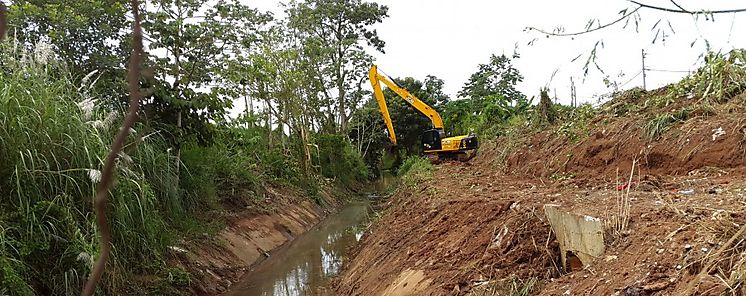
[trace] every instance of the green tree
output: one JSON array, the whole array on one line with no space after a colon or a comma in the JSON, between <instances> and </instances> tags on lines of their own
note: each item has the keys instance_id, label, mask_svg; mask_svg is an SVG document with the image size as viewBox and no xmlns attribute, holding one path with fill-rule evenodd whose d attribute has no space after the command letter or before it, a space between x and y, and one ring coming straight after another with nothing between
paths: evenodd
<instances>
[{"instance_id":1,"label":"green tree","mask_svg":"<svg viewBox=\"0 0 746 296\"><path fill-rule=\"evenodd\" d=\"M372 60L371 56L365 51L364 46L368 45L379 51L383 52L384 43L372 26L383 21L387 16L388 8L379 4L357 0L306 0L304 1L291 1L287 10L289 27L298 37L304 48L304 54L310 58L310 62L319 72L310 78L317 79L324 88L325 107L330 114L336 114L336 118L325 122L325 126L338 132L346 130L349 116L358 106L359 102L354 100L361 99L353 94L364 82L366 72ZM336 98L330 94L336 90Z\"/></svg>"},{"instance_id":2,"label":"green tree","mask_svg":"<svg viewBox=\"0 0 746 296\"><path fill-rule=\"evenodd\" d=\"M362 157L374 176L378 176L381 162L382 153L389 144L389 140L385 133L385 127L378 106L374 101L369 103L358 109L351 117L348 135L358 152Z\"/></svg>"},{"instance_id":3,"label":"green tree","mask_svg":"<svg viewBox=\"0 0 746 296\"><path fill-rule=\"evenodd\" d=\"M108 98L118 100L125 97L124 66L125 60L128 55L129 42L128 35L129 22L125 17L129 7L129 1L106 0L55 1L51 0L21 0L12 2L9 8L9 19L10 31L9 36L13 36L28 48L34 48L37 52L45 48L36 44L49 44L48 54L56 54L66 63L76 79L81 79L89 73L96 71L95 78L98 82L94 86L99 93L105 90Z\"/></svg>"},{"instance_id":4,"label":"green tree","mask_svg":"<svg viewBox=\"0 0 746 296\"><path fill-rule=\"evenodd\" d=\"M494 128L514 116L529 112L532 100L527 99L525 95L516 89L516 85L524 79L519 70L512 65L512 59L520 58L516 52L511 59L505 55L491 55L489 63L479 65L477 72L473 73L458 95L466 99L452 101L445 107L444 118L445 124L453 129L457 133L462 134L474 132L490 134L494 132Z\"/></svg>"},{"instance_id":5,"label":"green tree","mask_svg":"<svg viewBox=\"0 0 746 296\"><path fill-rule=\"evenodd\" d=\"M154 104L157 105L156 121L177 126L174 132L177 139L192 133L190 129L200 130L199 126L210 120L222 121L227 108L231 108L234 93L225 92L223 86L225 81L234 81L236 74L227 75L223 70L225 65L239 58L234 54L245 48L250 48L256 38L256 28L269 21L270 17L246 6L235 0L213 2L206 0L157 0L150 3L157 8L146 14L145 28L150 34L151 41L149 45L150 51L162 53L151 57L155 73L152 83Z\"/></svg>"},{"instance_id":6,"label":"green tree","mask_svg":"<svg viewBox=\"0 0 746 296\"><path fill-rule=\"evenodd\" d=\"M461 97L476 99L483 99L489 96L499 95L510 102L519 100L525 96L515 88L517 83L522 81L523 77L517 69L513 67L511 59L504 54L499 56L492 54L488 64L479 64L478 71L472 74L469 79L458 94ZM512 59L516 59L520 56L515 52Z\"/></svg>"},{"instance_id":7,"label":"green tree","mask_svg":"<svg viewBox=\"0 0 746 296\"><path fill-rule=\"evenodd\" d=\"M415 109L390 89L386 88L384 92L397 136L399 145L406 150L407 154L418 154L421 152L420 139L422 132L432 128L432 122L425 116ZM415 79L410 77L396 80L401 86L430 106L437 110L442 110L442 106L446 104L448 100L442 89L443 81L434 76L428 75L424 82Z\"/></svg>"}]
</instances>

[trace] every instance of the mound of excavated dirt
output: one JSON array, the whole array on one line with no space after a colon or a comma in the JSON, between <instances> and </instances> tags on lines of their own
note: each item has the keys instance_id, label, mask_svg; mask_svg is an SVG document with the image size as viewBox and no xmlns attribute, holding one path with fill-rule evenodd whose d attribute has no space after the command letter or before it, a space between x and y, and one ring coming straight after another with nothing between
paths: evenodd
<instances>
[{"instance_id":1,"label":"mound of excavated dirt","mask_svg":"<svg viewBox=\"0 0 746 296\"><path fill-rule=\"evenodd\" d=\"M646 114L627 114L624 118L602 113L590 120L589 135L573 141L557 132L555 127L525 137L520 145L505 142L487 144L470 163L445 163L437 166L433 178L412 188L401 188L389 201L379 220L374 223L335 284L335 288L340 295L697 295L746 294L746 237L741 230L746 221L745 140L746 112L722 107L716 111L691 111L686 119L669 125L655 141L646 137L644 127L653 117L685 107L678 104ZM568 267L561 266L558 242L544 214L546 204L556 204L562 211L601 219L604 224L604 253L585 265L570 258ZM613 228L613 221L630 221L625 229ZM619 215L624 200L628 200L629 214ZM633 178L628 180L634 159L637 164Z\"/></svg>"},{"instance_id":2,"label":"mound of excavated dirt","mask_svg":"<svg viewBox=\"0 0 746 296\"><path fill-rule=\"evenodd\" d=\"M675 123L655 141L648 140L645 136L644 127L653 115L644 115L617 118L606 115L600 115L591 121L590 136L581 139L575 143L560 135L553 129L540 132L531 137L529 142L515 151L504 162L508 173L536 177L548 177L554 174L573 175L586 178L614 178L617 169L629 171L633 158L639 160L642 175L684 175L693 170L709 166L723 168L743 168L746 164L746 113L728 113L709 116L696 116L681 123ZM482 150L497 149L505 149L500 145L491 145Z\"/></svg>"},{"instance_id":3,"label":"mound of excavated dirt","mask_svg":"<svg viewBox=\"0 0 746 296\"><path fill-rule=\"evenodd\" d=\"M389 201L390 207L365 237L357 255L347 267L345 274L336 284L340 295L441 295L456 291L467 291L476 283L482 283L491 278L515 277L519 278L538 277L544 278L556 273L550 250L555 249L556 243L547 243L549 228L542 216L540 205L522 197L544 190L540 184L532 184L515 180L486 178L478 181L481 173L461 164L446 163L439 165L435 177L421 186L403 191Z\"/></svg>"}]
</instances>

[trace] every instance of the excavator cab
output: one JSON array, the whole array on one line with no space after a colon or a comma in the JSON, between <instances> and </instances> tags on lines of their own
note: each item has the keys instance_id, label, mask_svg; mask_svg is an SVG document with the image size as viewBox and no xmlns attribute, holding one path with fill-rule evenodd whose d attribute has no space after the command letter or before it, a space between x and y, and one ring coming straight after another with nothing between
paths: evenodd
<instances>
[{"instance_id":1,"label":"excavator cab","mask_svg":"<svg viewBox=\"0 0 746 296\"><path fill-rule=\"evenodd\" d=\"M441 150L442 148L441 137L439 129L431 129L423 132L421 139L423 151L434 150Z\"/></svg>"}]
</instances>

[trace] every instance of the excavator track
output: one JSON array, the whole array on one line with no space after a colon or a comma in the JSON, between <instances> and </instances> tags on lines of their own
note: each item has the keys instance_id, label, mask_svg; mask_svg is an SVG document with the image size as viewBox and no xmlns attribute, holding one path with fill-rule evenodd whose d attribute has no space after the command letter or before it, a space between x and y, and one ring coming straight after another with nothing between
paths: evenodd
<instances>
[{"instance_id":1,"label":"excavator track","mask_svg":"<svg viewBox=\"0 0 746 296\"><path fill-rule=\"evenodd\" d=\"M468 150L470 151L465 151L458 153L457 159L462 162L467 162L473 158L477 155L477 150Z\"/></svg>"},{"instance_id":2,"label":"excavator track","mask_svg":"<svg viewBox=\"0 0 746 296\"><path fill-rule=\"evenodd\" d=\"M463 151L448 153L426 153L427 159L433 164L437 164L448 161L452 161L467 162L472 159L477 155L477 150L469 150L467 151Z\"/></svg>"}]
</instances>

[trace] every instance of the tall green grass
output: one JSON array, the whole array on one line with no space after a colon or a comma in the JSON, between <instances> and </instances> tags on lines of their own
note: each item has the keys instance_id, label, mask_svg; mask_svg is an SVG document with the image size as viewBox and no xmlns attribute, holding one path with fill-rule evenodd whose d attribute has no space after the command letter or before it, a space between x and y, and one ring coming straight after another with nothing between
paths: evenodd
<instances>
[{"instance_id":1,"label":"tall green grass","mask_svg":"<svg viewBox=\"0 0 746 296\"><path fill-rule=\"evenodd\" d=\"M102 160L108 151L109 142L116 130L116 117L99 108L93 96L88 93L91 84L76 86L63 65L51 59L40 59L27 52L4 45L0 58L3 62L0 74L0 284L12 295L44 294L77 295L98 253L98 238L92 211L92 198ZM158 206L160 200L178 199L171 189L167 174L162 171L168 164L153 137L144 139L132 139L120 158L117 173L117 186L112 190L108 210L114 237L114 257L105 278L103 291L114 292L124 284L126 273L149 271L162 265L161 255L168 241L166 226Z\"/></svg>"},{"instance_id":2,"label":"tall green grass","mask_svg":"<svg viewBox=\"0 0 746 296\"><path fill-rule=\"evenodd\" d=\"M678 111L667 113L657 116L646 123L643 127L643 132L646 139L651 141L656 140L662 136L671 126L677 123L682 122L687 120L689 116L689 110L685 108Z\"/></svg>"},{"instance_id":3,"label":"tall green grass","mask_svg":"<svg viewBox=\"0 0 746 296\"><path fill-rule=\"evenodd\" d=\"M433 166L428 159L421 157L411 156L406 159L398 169L397 174L401 179L406 188L411 188L422 182L432 179L434 167Z\"/></svg>"}]
</instances>

